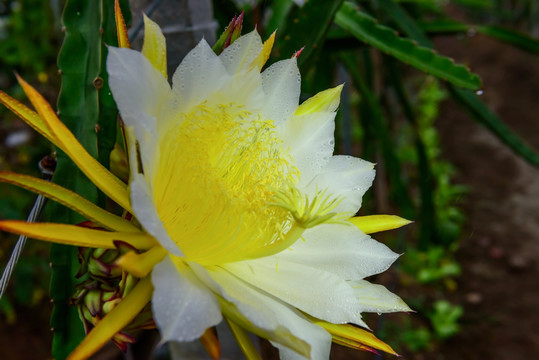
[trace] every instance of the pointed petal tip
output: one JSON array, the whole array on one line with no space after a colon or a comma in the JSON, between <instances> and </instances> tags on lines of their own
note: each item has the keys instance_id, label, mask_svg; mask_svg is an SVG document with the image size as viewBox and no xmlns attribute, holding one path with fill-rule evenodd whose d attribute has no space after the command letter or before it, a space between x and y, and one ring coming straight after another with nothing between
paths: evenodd
<instances>
[{"instance_id":1,"label":"pointed petal tip","mask_svg":"<svg viewBox=\"0 0 539 360\"><path fill-rule=\"evenodd\" d=\"M297 59L301 54L304 51L305 47L304 45L302 48L297 51L293 54L292 58L296 58Z\"/></svg>"},{"instance_id":2,"label":"pointed petal tip","mask_svg":"<svg viewBox=\"0 0 539 360\"><path fill-rule=\"evenodd\" d=\"M359 216L349 219L349 223L350 222L355 225L366 234L369 234L383 231L396 229L409 224L413 221L405 219L395 215L371 215L369 216Z\"/></svg>"}]
</instances>

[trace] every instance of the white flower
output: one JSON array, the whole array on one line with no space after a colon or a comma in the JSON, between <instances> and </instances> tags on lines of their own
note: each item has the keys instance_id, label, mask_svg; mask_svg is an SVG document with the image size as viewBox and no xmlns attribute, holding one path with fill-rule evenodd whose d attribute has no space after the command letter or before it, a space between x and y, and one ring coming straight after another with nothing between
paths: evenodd
<instances>
[{"instance_id":1,"label":"white flower","mask_svg":"<svg viewBox=\"0 0 539 360\"><path fill-rule=\"evenodd\" d=\"M259 73L269 54L273 38L264 45L256 31L241 37L217 56L204 39L186 56L172 77L172 87L167 80L163 38L158 28L153 26L154 47L138 51L110 47L107 65L111 89L129 133L131 166L130 195L133 212L144 229L156 238L167 251L157 259L152 275L154 316L163 341L191 341L225 318L271 340L285 358L328 359L332 336L327 331L312 322L312 318L335 324L351 323L366 327L360 316L362 312L389 312L410 310L399 298L381 286L371 284L362 279L386 270L399 255L372 239L349 221L359 208L363 194L371 185L375 174L373 164L354 157L334 155L334 122L341 86L327 90L298 106L301 81L295 58L275 63Z\"/></svg>"}]
</instances>

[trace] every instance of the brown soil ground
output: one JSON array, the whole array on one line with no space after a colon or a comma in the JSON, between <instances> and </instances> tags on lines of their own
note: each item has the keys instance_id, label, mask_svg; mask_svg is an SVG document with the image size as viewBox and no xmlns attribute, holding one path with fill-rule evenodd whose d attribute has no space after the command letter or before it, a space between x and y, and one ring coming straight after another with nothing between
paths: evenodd
<instances>
[{"instance_id":1,"label":"brown soil ground","mask_svg":"<svg viewBox=\"0 0 539 360\"><path fill-rule=\"evenodd\" d=\"M438 359L483 359L514 360L539 358L539 268L539 170L517 157L489 132L472 121L454 104L446 103L442 110L443 115L439 124L444 154L458 169L456 181L471 187L464 209L468 217L468 225L456 257L463 268L455 301L465 306L462 330L459 335L447 342L439 351ZM537 57L482 36L458 40L454 38L440 39L436 46L459 61L467 63L484 78L484 101L520 136L537 151L539 151L539 62Z\"/></svg>"}]
</instances>

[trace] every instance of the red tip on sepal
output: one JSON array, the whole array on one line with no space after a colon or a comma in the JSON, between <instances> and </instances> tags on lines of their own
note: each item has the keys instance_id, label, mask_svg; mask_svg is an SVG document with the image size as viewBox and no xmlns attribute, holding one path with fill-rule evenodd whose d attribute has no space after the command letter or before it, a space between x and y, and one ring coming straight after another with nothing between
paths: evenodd
<instances>
[{"instance_id":1,"label":"red tip on sepal","mask_svg":"<svg viewBox=\"0 0 539 360\"><path fill-rule=\"evenodd\" d=\"M296 51L293 55L292 58L296 58L297 59L301 54L305 48L305 46L303 46L300 50Z\"/></svg>"}]
</instances>

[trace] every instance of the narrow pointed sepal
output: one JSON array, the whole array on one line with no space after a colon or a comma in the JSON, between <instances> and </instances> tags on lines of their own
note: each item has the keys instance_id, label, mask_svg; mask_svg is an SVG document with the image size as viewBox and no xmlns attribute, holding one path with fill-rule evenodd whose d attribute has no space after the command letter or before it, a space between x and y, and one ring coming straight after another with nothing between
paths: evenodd
<instances>
[{"instance_id":1,"label":"narrow pointed sepal","mask_svg":"<svg viewBox=\"0 0 539 360\"><path fill-rule=\"evenodd\" d=\"M144 14L144 39L142 53L152 64L155 68L159 70L164 77L167 78L167 69L166 46L165 38L159 26Z\"/></svg>"},{"instance_id":2,"label":"narrow pointed sepal","mask_svg":"<svg viewBox=\"0 0 539 360\"><path fill-rule=\"evenodd\" d=\"M247 360L262 360L262 359L251 339L246 331L240 326L229 320L225 318L229 327L232 332L242 352Z\"/></svg>"},{"instance_id":3,"label":"narrow pointed sepal","mask_svg":"<svg viewBox=\"0 0 539 360\"><path fill-rule=\"evenodd\" d=\"M130 44L128 36L126 24L120 7L119 0L115 0L115 19L117 31L118 42L118 46L124 48L130 48Z\"/></svg>"},{"instance_id":4,"label":"narrow pointed sepal","mask_svg":"<svg viewBox=\"0 0 539 360\"><path fill-rule=\"evenodd\" d=\"M252 64L253 69L255 67L260 71L266 63L271 53L275 39L276 32L273 32L270 36L264 43L261 51L257 57L255 59Z\"/></svg>"},{"instance_id":5,"label":"narrow pointed sepal","mask_svg":"<svg viewBox=\"0 0 539 360\"><path fill-rule=\"evenodd\" d=\"M57 243L75 246L111 249L115 248L114 241L123 241L138 249L149 249L157 244L155 239L149 235L143 232L112 232L86 228L78 226L72 225L49 223L28 223L24 221L12 220L0 221L0 230L26 236L32 238Z\"/></svg>"},{"instance_id":6,"label":"narrow pointed sepal","mask_svg":"<svg viewBox=\"0 0 539 360\"><path fill-rule=\"evenodd\" d=\"M23 104L16 100L0 90L0 102L3 104L21 119L30 126L54 144L57 144L57 140L51 132L43 120L38 114L27 107Z\"/></svg>"},{"instance_id":7,"label":"narrow pointed sepal","mask_svg":"<svg viewBox=\"0 0 539 360\"><path fill-rule=\"evenodd\" d=\"M365 216L351 217L348 221L355 225L366 234L369 234L384 231L396 229L406 225L412 223L412 221L393 215L371 215L369 216Z\"/></svg>"},{"instance_id":8,"label":"narrow pointed sepal","mask_svg":"<svg viewBox=\"0 0 539 360\"><path fill-rule=\"evenodd\" d=\"M215 327L211 327L213 328L208 328L200 338L200 341L212 359L216 360L220 359L221 353L221 347L217 336Z\"/></svg>"},{"instance_id":9,"label":"narrow pointed sepal","mask_svg":"<svg viewBox=\"0 0 539 360\"><path fill-rule=\"evenodd\" d=\"M102 209L96 205L77 194L56 184L37 178L25 175L4 171L0 171L0 182L9 183L26 189L42 195L56 201L77 212L89 219L108 229L112 230L130 232L136 232L140 230L126 220L107 211Z\"/></svg>"},{"instance_id":10,"label":"narrow pointed sepal","mask_svg":"<svg viewBox=\"0 0 539 360\"><path fill-rule=\"evenodd\" d=\"M133 251L131 251L125 254L116 261L116 264L121 267L126 271L138 277L144 277L151 272L154 266L158 263L165 257L167 253L166 249L160 246L155 246L146 252L138 254Z\"/></svg>"},{"instance_id":11,"label":"narrow pointed sepal","mask_svg":"<svg viewBox=\"0 0 539 360\"><path fill-rule=\"evenodd\" d=\"M51 133L56 145L66 152L68 156L72 159L84 174L109 197L125 209L131 212L129 197L126 185L117 178L86 151L73 134L60 120L47 101L29 84L17 75L19 83L46 125Z\"/></svg>"},{"instance_id":12,"label":"narrow pointed sepal","mask_svg":"<svg viewBox=\"0 0 539 360\"><path fill-rule=\"evenodd\" d=\"M311 114L319 112L335 112L340 102L340 95L344 86L342 84L333 88L322 91L318 93L301 104L297 109L295 113L296 116Z\"/></svg>"},{"instance_id":13,"label":"narrow pointed sepal","mask_svg":"<svg viewBox=\"0 0 539 360\"><path fill-rule=\"evenodd\" d=\"M372 352L372 349L380 350L392 355L399 356L389 345L379 339L371 332L356 326L345 324L335 324L312 318L313 323L323 328L331 334L333 342L352 348L370 351Z\"/></svg>"}]
</instances>

